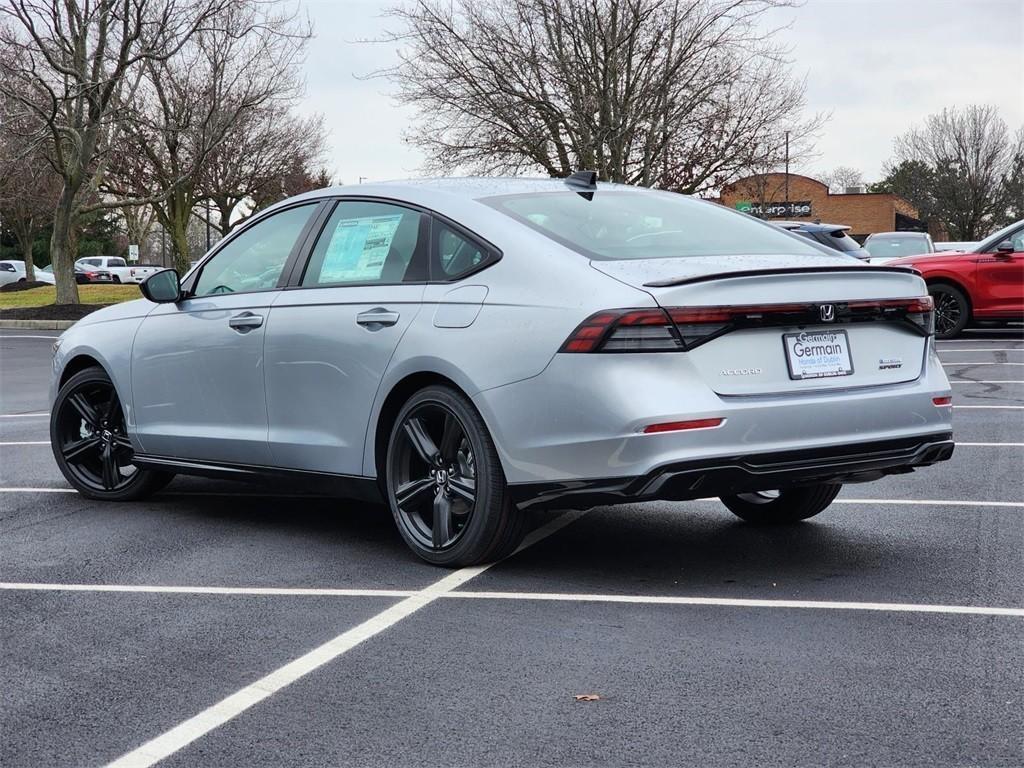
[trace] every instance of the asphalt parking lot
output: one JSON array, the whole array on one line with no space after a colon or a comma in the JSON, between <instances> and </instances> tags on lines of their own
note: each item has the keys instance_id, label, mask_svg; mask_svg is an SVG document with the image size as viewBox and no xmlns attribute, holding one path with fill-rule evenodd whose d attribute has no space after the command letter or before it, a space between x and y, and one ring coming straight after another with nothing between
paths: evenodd
<instances>
[{"instance_id":1,"label":"asphalt parking lot","mask_svg":"<svg viewBox=\"0 0 1024 768\"><path fill-rule=\"evenodd\" d=\"M523 550L490 568L447 572L420 563L405 549L385 509L304 495L302 488L241 486L181 477L151 501L118 505L90 502L69 491L49 452L46 392L52 333L0 331L0 766L116 766L585 765L917 765L1024 766L1024 338L1019 330L977 330L938 347L954 388L957 451L950 463L845 489L836 505L808 523L774 531L743 525L717 502L662 503L544 515Z\"/></svg>"}]
</instances>

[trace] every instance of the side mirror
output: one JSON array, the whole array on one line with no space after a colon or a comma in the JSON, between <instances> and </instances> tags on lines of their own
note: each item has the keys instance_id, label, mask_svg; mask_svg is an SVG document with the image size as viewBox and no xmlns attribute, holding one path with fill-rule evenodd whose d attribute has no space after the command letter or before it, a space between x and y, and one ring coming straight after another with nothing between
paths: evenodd
<instances>
[{"instance_id":1,"label":"side mirror","mask_svg":"<svg viewBox=\"0 0 1024 768\"><path fill-rule=\"evenodd\" d=\"M1012 241L1008 240L1004 240L997 245L995 252L998 255L1002 255L1007 256L1014 253L1015 249Z\"/></svg>"},{"instance_id":2,"label":"side mirror","mask_svg":"<svg viewBox=\"0 0 1024 768\"><path fill-rule=\"evenodd\" d=\"M175 303L181 300L181 290L179 276L175 269L165 269L151 275L140 284L140 289L143 295L149 300L156 303Z\"/></svg>"}]
</instances>

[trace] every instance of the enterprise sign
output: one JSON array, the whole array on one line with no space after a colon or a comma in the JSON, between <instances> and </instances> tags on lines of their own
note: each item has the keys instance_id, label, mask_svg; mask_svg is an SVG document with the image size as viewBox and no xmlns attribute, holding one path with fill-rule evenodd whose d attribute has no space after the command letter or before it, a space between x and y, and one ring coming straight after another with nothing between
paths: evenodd
<instances>
[{"instance_id":1,"label":"enterprise sign","mask_svg":"<svg viewBox=\"0 0 1024 768\"><path fill-rule=\"evenodd\" d=\"M812 216L812 206L811 201L796 201L769 203L764 204L747 201L738 201L735 206L737 210L756 216L764 218L795 218Z\"/></svg>"}]
</instances>

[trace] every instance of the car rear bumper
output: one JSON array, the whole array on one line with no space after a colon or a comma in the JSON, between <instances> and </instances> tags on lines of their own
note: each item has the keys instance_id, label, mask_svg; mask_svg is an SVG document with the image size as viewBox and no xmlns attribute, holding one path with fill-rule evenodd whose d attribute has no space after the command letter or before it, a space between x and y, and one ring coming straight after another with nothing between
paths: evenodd
<instances>
[{"instance_id":1,"label":"car rear bumper","mask_svg":"<svg viewBox=\"0 0 1024 768\"><path fill-rule=\"evenodd\" d=\"M918 379L897 384L750 396L721 396L712 391L685 354L556 355L545 371L536 377L476 393L473 399L490 430L508 483L569 488L573 482L621 483L625 479L648 478L665 467L750 466L749 457L788 455L828 456L833 447L886 444L892 441L930 442L952 433L952 409L932 401L952 394L940 362L929 344ZM644 433L649 425L701 419L722 419L720 426L702 429ZM912 458L897 458L896 465L920 466ZM799 475L801 464L787 470L786 475Z\"/></svg>"},{"instance_id":2,"label":"car rear bumper","mask_svg":"<svg viewBox=\"0 0 1024 768\"><path fill-rule=\"evenodd\" d=\"M920 437L837 446L821 449L730 456L713 459L679 462L659 467L642 476L596 480L511 484L510 491L513 501L521 508L537 507L586 508L594 506L656 500L687 500L793 487L812 484L866 482L891 474L906 473L950 458L955 450L951 432Z\"/></svg>"}]
</instances>

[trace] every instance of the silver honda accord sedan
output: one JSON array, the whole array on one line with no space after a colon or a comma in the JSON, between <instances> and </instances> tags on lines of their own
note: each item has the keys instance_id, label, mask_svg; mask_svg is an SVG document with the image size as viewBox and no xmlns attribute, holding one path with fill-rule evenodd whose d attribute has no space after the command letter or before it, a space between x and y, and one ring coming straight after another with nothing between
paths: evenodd
<instances>
[{"instance_id":1,"label":"silver honda accord sedan","mask_svg":"<svg viewBox=\"0 0 1024 768\"><path fill-rule=\"evenodd\" d=\"M408 547L428 562L453 566L499 559L520 543L530 508L582 508L605 504L718 497L740 518L758 524L793 523L825 510L845 483L869 481L946 460L952 455L951 391L934 349L932 304L923 281L912 269L872 267L719 205L671 193L596 182L591 172L563 179L441 179L326 189L292 198L262 212L228 236L181 279L172 269L152 275L141 287L146 298L96 311L67 331L54 346L51 437L55 458L70 484L90 499L134 500L159 491L176 473L235 478L299 478L312 490L386 502Z\"/></svg>"}]
</instances>

